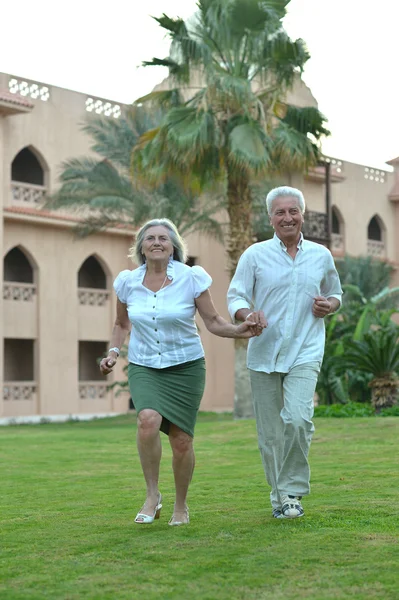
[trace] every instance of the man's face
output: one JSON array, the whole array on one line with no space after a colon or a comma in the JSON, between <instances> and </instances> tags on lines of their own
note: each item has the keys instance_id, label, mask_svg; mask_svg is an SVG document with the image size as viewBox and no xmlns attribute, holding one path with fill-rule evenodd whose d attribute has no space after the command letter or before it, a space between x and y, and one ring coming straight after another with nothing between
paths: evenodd
<instances>
[{"instance_id":1,"label":"man's face","mask_svg":"<svg viewBox=\"0 0 399 600\"><path fill-rule=\"evenodd\" d=\"M298 199L292 196L279 196L272 202L270 220L278 237L283 241L297 241L299 238L302 225L304 220L299 204Z\"/></svg>"}]
</instances>

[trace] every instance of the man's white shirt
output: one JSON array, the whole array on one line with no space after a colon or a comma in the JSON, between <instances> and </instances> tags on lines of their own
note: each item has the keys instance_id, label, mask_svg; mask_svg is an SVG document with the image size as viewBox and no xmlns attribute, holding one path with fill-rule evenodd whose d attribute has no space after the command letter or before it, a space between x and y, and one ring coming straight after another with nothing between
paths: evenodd
<instances>
[{"instance_id":1,"label":"man's white shirt","mask_svg":"<svg viewBox=\"0 0 399 600\"><path fill-rule=\"evenodd\" d=\"M275 234L273 239L254 244L245 251L241 257L228 291L228 309L233 320L238 309L264 310L268 325L259 337L250 338L248 346L247 367L255 371L288 373L291 368L300 364L317 361L321 362L324 354L325 336L325 326L323 318L314 317L311 311L315 296L333 297L342 302L342 290L338 274L330 251L322 245L303 239L302 233L295 260L288 253L286 247Z\"/></svg>"}]
</instances>

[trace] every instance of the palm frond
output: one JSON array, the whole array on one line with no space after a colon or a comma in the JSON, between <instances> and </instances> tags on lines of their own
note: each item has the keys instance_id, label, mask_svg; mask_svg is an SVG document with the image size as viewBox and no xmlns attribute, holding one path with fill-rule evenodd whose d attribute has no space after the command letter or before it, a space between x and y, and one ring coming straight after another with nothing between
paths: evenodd
<instances>
[{"instance_id":1,"label":"palm frond","mask_svg":"<svg viewBox=\"0 0 399 600\"><path fill-rule=\"evenodd\" d=\"M166 90L154 91L146 95L139 98L135 101L135 104L150 103L163 109L179 106L183 104L183 100L181 92L178 88L175 88L171 90Z\"/></svg>"},{"instance_id":2,"label":"palm frond","mask_svg":"<svg viewBox=\"0 0 399 600\"><path fill-rule=\"evenodd\" d=\"M313 136L315 139L319 139L322 135L327 136L331 134L324 126L325 118L316 107L299 107L288 105L286 113L282 120L282 122L305 136L309 134Z\"/></svg>"},{"instance_id":3,"label":"palm frond","mask_svg":"<svg viewBox=\"0 0 399 600\"><path fill-rule=\"evenodd\" d=\"M230 145L228 158L232 166L242 170L256 173L261 170L265 170L269 166L271 141L265 134L259 125L257 121L248 121L234 127L230 133L229 138Z\"/></svg>"},{"instance_id":4,"label":"palm frond","mask_svg":"<svg viewBox=\"0 0 399 600\"><path fill-rule=\"evenodd\" d=\"M274 169L279 172L290 170L302 171L310 166L317 164L320 154L319 148L306 136L293 127L282 121L273 132L272 138L273 142L272 159L271 163Z\"/></svg>"}]
</instances>

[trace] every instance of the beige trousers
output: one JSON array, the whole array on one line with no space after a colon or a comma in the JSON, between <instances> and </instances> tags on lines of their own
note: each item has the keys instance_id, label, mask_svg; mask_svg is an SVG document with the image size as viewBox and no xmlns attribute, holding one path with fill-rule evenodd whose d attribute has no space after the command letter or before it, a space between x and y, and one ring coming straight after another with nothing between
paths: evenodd
<instances>
[{"instance_id":1,"label":"beige trousers","mask_svg":"<svg viewBox=\"0 0 399 600\"><path fill-rule=\"evenodd\" d=\"M267 373L250 370L250 377L254 410L256 421L259 447L266 478L271 488L270 499L273 508L281 508L281 495L303 496L310 493L310 469L308 461L308 455L314 428L312 421L314 407L313 399L320 366L320 362L310 362L292 368L289 373Z\"/></svg>"}]
</instances>

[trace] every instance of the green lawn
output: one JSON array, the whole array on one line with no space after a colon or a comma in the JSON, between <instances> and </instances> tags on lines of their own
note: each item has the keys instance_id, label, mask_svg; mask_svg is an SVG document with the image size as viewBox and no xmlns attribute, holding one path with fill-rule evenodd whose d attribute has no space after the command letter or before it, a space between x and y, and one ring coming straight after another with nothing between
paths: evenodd
<instances>
[{"instance_id":1,"label":"green lawn","mask_svg":"<svg viewBox=\"0 0 399 600\"><path fill-rule=\"evenodd\" d=\"M312 495L304 500L305 518L297 520L272 520L268 495L257 447L254 421L234 421L227 415L201 415L196 430L197 465L189 496L191 524L186 527L168 527L173 501L173 482L170 464L171 455L165 435L160 487L164 506L160 520L149 526L138 526L132 522L144 499L144 485L135 446L135 417L130 416L72 424L0 427L1 492L0 509L0 600L162 599L249 600L399 599L399 525L398 418L315 419L316 431L311 451Z\"/></svg>"}]
</instances>

